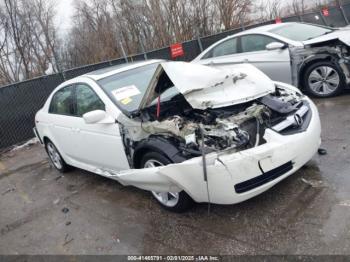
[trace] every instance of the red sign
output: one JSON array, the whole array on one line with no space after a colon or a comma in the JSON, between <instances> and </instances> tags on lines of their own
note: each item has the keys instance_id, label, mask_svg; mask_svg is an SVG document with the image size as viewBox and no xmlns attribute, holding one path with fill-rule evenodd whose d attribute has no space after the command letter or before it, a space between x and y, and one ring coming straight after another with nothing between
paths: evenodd
<instances>
[{"instance_id":1,"label":"red sign","mask_svg":"<svg viewBox=\"0 0 350 262\"><path fill-rule=\"evenodd\" d=\"M184 54L184 52L183 47L181 43L175 43L177 44L173 44L170 46L171 56L173 59L177 57L185 55Z\"/></svg>"},{"instance_id":2,"label":"red sign","mask_svg":"<svg viewBox=\"0 0 350 262\"><path fill-rule=\"evenodd\" d=\"M329 16L329 11L327 7L326 7L322 9L322 14L327 17Z\"/></svg>"},{"instance_id":3,"label":"red sign","mask_svg":"<svg viewBox=\"0 0 350 262\"><path fill-rule=\"evenodd\" d=\"M281 17L280 19L279 17L275 19L275 23L277 24L282 23Z\"/></svg>"}]
</instances>

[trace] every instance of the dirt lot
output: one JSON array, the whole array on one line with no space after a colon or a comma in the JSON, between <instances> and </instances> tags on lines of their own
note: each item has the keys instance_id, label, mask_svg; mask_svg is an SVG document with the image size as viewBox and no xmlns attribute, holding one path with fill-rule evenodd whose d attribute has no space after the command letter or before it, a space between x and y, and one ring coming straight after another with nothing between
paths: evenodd
<instances>
[{"instance_id":1,"label":"dirt lot","mask_svg":"<svg viewBox=\"0 0 350 262\"><path fill-rule=\"evenodd\" d=\"M212 205L208 216L206 204L197 205L193 210L184 214L175 214L162 210L147 192L130 187L123 187L118 183L81 170L75 170L62 176L51 167L42 146L36 145L3 154L0 159L0 254L188 254L350 254L350 95L345 95L340 97L316 101L320 111L323 128L323 147L328 150L328 155L317 155L302 169L267 192L253 199L237 205L225 206Z\"/></svg>"}]
</instances>

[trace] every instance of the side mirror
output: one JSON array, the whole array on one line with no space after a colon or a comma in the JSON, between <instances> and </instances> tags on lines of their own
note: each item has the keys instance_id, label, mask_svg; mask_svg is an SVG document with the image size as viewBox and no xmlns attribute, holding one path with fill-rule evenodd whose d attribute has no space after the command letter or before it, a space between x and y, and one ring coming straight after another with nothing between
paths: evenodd
<instances>
[{"instance_id":1,"label":"side mirror","mask_svg":"<svg viewBox=\"0 0 350 262\"><path fill-rule=\"evenodd\" d=\"M282 49L286 47L286 45L282 43L278 42L272 42L266 45L266 50L270 50L268 51L273 50Z\"/></svg>"},{"instance_id":2,"label":"side mirror","mask_svg":"<svg viewBox=\"0 0 350 262\"><path fill-rule=\"evenodd\" d=\"M110 124L115 123L115 120L104 111L102 110L96 110L85 113L83 116L83 118L86 124L94 124L98 123L103 124Z\"/></svg>"}]
</instances>

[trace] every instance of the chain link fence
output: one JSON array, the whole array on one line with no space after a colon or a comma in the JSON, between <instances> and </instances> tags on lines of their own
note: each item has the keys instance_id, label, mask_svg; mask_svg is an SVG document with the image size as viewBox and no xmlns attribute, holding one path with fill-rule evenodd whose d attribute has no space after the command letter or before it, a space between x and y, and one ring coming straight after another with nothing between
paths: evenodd
<instances>
[{"instance_id":1,"label":"chain link fence","mask_svg":"<svg viewBox=\"0 0 350 262\"><path fill-rule=\"evenodd\" d=\"M44 76L29 80L5 86L0 88L0 150L2 150L16 144L26 141L34 136L33 131L35 114L42 106L53 89L66 80L99 69L128 62L145 60L146 59L162 59L171 60L170 50L169 46L159 49L108 61L67 70L61 73ZM350 4L337 7L331 7L328 9L329 15L324 17L322 11L309 13L298 16L285 17L280 20L283 22L303 22L336 27L340 27L349 25L350 15ZM239 32L248 29L268 24L276 23L274 20L258 24L246 24L242 23L242 27L233 29L216 34L202 37L182 43L184 51L184 55L176 60L190 61L212 44L225 37Z\"/></svg>"}]
</instances>

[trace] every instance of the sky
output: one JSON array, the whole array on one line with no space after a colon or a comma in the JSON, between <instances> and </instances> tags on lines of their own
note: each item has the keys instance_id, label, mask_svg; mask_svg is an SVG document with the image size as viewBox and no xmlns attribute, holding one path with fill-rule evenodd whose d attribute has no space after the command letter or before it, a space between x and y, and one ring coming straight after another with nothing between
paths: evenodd
<instances>
[{"instance_id":1,"label":"sky","mask_svg":"<svg viewBox=\"0 0 350 262\"><path fill-rule=\"evenodd\" d=\"M57 24L59 28L58 33L59 31L60 36L65 36L65 35L69 30L71 26L71 22L72 20L71 18L74 12L74 3L73 5L74 0L56 0L57 2L57 11L56 24ZM292 2L292 0L283 0L282 5L287 5L287 4ZM270 0L268 0L256 0L256 2L266 2ZM315 0L306 0L306 3L310 2Z\"/></svg>"},{"instance_id":2,"label":"sky","mask_svg":"<svg viewBox=\"0 0 350 262\"><path fill-rule=\"evenodd\" d=\"M63 36L67 33L71 26L71 16L72 16L74 12L73 1L75 0L58 0L57 3L57 13L56 22L59 28L59 33L62 37Z\"/></svg>"}]
</instances>

